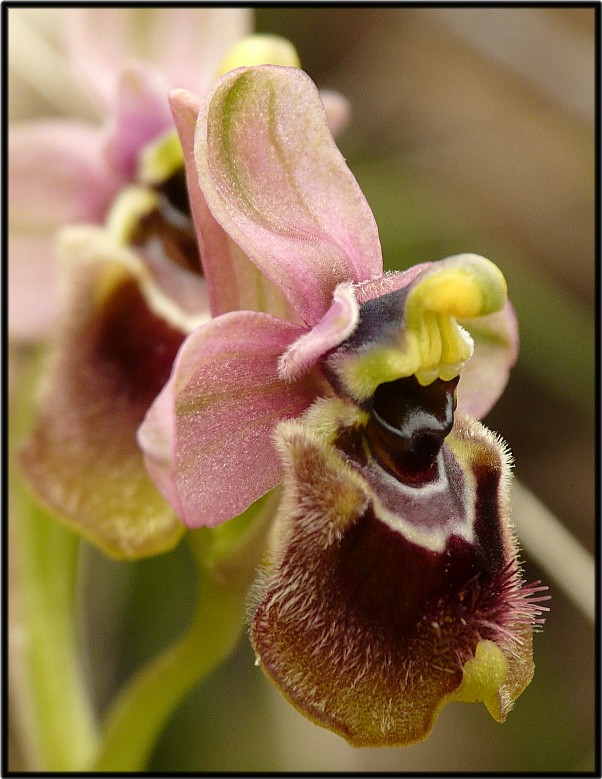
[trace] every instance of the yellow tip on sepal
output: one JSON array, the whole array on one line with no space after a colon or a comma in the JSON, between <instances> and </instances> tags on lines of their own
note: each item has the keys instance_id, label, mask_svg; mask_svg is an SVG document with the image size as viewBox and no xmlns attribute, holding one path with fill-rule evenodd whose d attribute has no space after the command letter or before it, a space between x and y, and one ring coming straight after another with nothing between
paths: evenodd
<instances>
[{"instance_id":1,"label":"yellow tip on sepal","mask_svg":"<svg viewBox=\"0 0 602 779\"><path fill-rule=\"evenodd\" d=\"M236 68L246 66L253 66L267 64L301 68L301 64L296 50L292 43L286 39L278 36L265 34L248 36L240 41L232 47L221 64L217 75L221 75Z\"/></svg>"}]
</instances>

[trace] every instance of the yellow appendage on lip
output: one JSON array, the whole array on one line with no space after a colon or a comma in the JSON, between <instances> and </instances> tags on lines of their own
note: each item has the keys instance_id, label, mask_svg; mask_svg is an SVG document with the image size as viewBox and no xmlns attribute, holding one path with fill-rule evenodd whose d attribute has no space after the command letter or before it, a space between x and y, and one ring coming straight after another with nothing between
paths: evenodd
<instances>
[{"instance_id":1,"label":"yellow appendage on lip","mask_svg":"<svg viewBox=\"0 0 602 779\"><path fill-rule=\"evenodd\" d=\"M482 640L477 645L474 657L466 662L463 669L463 681L459 688L447 697L446 703L454 701L467 702L473 702L482 701L495 720L499 722L504 721L505 717L501 710L500 689L504 683L508 674L508 662L501 649L494 642L487 640Z\"/></svg>"},{"instance_id":2,"label":"yellow appendage on lip","mask_svg":"<svg viewBox=\"0 0 602 779\"><path fill-rule=\"evenodd\" d=\"M398 334L384 343L376 343L348 357L340 367L341 374L353 394L360 400L371 396L379 384L415 375L420 384L428 385L438 378L447 381L459 375L465 362L473 355L473 341L469 334L458 324L457 319L468 319L487 315L501 309L506 302L507 286L503 275L494 263L475 254L461 254L435 264L415 281L408 293Z\"/></svg>"}]
</instances>

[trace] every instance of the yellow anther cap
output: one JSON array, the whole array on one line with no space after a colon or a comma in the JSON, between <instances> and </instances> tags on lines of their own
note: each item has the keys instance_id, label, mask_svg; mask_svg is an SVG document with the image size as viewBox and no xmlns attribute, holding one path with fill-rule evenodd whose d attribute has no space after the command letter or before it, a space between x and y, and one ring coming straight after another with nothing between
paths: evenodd
<instances>
[{"instance_id":1,"label":"yellow anther cap","mask_svg":"<svg viewBox=\"0 0 602 779\"><path fill-rule=\"evenodd\" d=\"M360 324L349 343L343 345L329 362L352 396L360 402L372 395L378 385L414 375L421 385L427 385L438 379L449 381L460 374L465 363L473 355L474 345L471 336L457 321L488 315L501 309L506 302L507 286L503 275L494 263L475 254L461 254L435 263L419 275L410 286L364 303L360 310Z\"/></svg>"}]
</instances>

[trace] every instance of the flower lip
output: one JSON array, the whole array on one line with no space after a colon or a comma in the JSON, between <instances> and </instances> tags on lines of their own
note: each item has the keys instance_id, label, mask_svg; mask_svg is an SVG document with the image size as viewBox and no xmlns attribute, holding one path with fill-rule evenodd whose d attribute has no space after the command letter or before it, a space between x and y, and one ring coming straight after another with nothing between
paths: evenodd
<instances>
[{"instance_id":1,"label":"flower lip","mask_svg":"<svg viewBox=\"0 0 602 779\"><path fill-rule=\"evenodd\" d=\"M360 747L404 746L427 737L441 708L450 701L483 701L495 719L501 723L533 676L532 629L541 623L540 585L523 585L516 540L508 516L509 453L501 441L461 410L439 456L439 481L416 488L401 483L368 460L362 441L368 410L349 414L350 402L334 398L323 400L300 420L282 422L276 432L285 465L284 490L269 558L253 593L251 639L261 668L300 711ZM432 386L415 390L428 393L420 405L433 405L437 413L446 406L429 397ZM376 404L390 420L388 404L379 398ZM440 386L435 392L454 397L451 387Z\"/></svg>"}]
</instances>

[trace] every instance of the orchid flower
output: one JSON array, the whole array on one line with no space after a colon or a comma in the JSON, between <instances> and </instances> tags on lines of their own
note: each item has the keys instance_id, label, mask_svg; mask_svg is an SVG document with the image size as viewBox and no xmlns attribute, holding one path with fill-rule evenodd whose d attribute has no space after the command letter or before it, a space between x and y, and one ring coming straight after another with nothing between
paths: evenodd
<instances>
[{"instance_id":1,"label":"orchid flower","mask_svg":"<svg viewBox=\"0 0 602 779\"><path fill-rule=\"evenodd\" d=\"M37 333L42 320L33 316L17 282L27 261L27 295L42 293L50 306L34 305L46 324L55 316L55 301L59 311L41 392L39 416L20 460L37 497L59 518L114 557L132 559L170 549L186 529L148 477L135 433L149 406L169 377L172 362L184 337L223 305L203 275L205 263L190 216L182 153L168 103L169 84L198 85L205 90L217 73L238 65L265 62L299 66L297 54L291 43L275 36L247 36L224 50L247 27L248 17L241 9L226 9L217 20L214 9L159 11L152 19L147 38L171 41L147 50L157 53L162 71L146 62L125 60L129 33L135 32L134 11L78 9L67 17L78 30L71 30L72 59L110 117L105 128L46 121L15 131L11 139L11 201L14 214L34 226L43 216L47 230L25 260L21 236L11 240L11 297L18 305L18 316L10 318L18 333L21 313ZM37 273L31 264L51 265L50 229L73 219L87 223L61 229L56 244L60 269L57 299L45 275L43 290L36 287ZM345 100L328 92L333 128L345 120ZM44 209L30 196L34 188L43 190ZM200 30L200 40L193 45L189 38ZM118 38L108 35L112 28L120 30ZM234 297L229 304L236 307L242 304ZM98 41L111 41L105 50Z\"/></svg>"},{"instance_id":2,"label":"orchid flower","mask_svg":"<svg viewBox=\"0 0 602 779\"><path fill-rule=\"evenodd\" d=\"M167 95L172 87L186 87L204 94L217 74L241 64L258 64L267 60L280 64L299 64L291 44L274 36L251 37L251 12L244 8L213 8L141 9L121 8L70 8L62 11L66 54L74 82L74 103L79 83L83 97L92 101L99 115L98 123L73 118L37 120L11 127L9 165L10 221L9 316L11 337L30 340L44 338L57 318L57 267L54 245L56 230L68 223L104 223L119 194L131 187L122 209L150 211L152 198L165 193L155 191L181 164L181 150L175 140ZM346 105L340 96L327 92L333 124L345 122ZM156 258L154 272L162 281L167 274Z\"/></svg>"},{"instance_id":3,"label":"orchid flower","mask_svg":"<svg viewBox=\"0 0 602 779\"><path fill-rule=\"evenodd\" d=\"M138 438L157 486L189 528L226 523L278 484L283 492L266 558L253 591L249 629L258 664L289 700L308 717L360 746L404 745L426 738L441 707L449 701L483 701L495 720L502 721L533 675L532 634L541 621L540 585L524 585L510 510L511 457L505 444L478 421L500 396L517 353L517 327L503 275L492 262L471 253L384 275L376 224L368 205L333 140L318 91L302 70L264 65L230 71L218 81L204 102L180 89L171 98L185 158L192 209L219 315L190 332L180 347L169 379L147 413ZM231 309L227 283L238 284L245 258L256 268L246 310ZM208 229L209 211L222 229Z\"/></svg>"},{"instance_id":4,"label":"orchid flower","mask_svg":"<svg viewBox=\"0 0 602 779\"><path fill-rule=\"evenodd\" d=\"M42 119L11 127L9 165L10 221L9 315L11 336L30 339L43 337L56 319L56 267L53 248L56 230L66 224L84 222L103 224L113 201L123 188L138 181L139 157L144 148L174 128L166 97L169 88L180 86L206 91L228 49L250 32L251 20L248 9L157 9L152 11L129 8L68 8L61 19L65 35L65 52L73 77L74 98L79 84L83 96L92 100L100 120L95 123L74 118Z\"/></svg>"}]
</instances>

